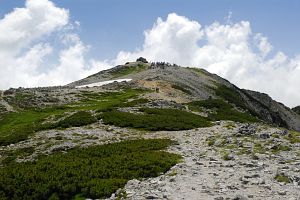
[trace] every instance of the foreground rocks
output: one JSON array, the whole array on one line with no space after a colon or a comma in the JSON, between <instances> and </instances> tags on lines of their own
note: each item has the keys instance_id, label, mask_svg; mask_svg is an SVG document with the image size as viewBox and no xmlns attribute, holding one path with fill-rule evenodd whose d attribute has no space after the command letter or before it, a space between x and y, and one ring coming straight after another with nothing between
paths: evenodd
<instances>
[{"instance_id":1,"label":"foreground rocks","mask_svg":"<svg viewBox=\"0 0 300 200\"><path fill-rule=\"evenodd\" d=\"M299 180L300 168L300 159L297 153L299 150L299 144L293 145L289 151L271 152L267 150L265 152L253 150L254 152L247 154L238 153L244 148L232 145L238 141L242 141L244 146L249 146L257 144L261 140L272 140L269 138L260 138L262 134L268 132L269 136L282 130L261 126L251 126L252 141L248 138L237 138L236 134L247 125L243 125L235 124L236 128L229 130L227 122L221 122L220 124L211 128L174 132L161 132L148 134L144 137L151 138L157 138L166 137L178 141L178 145L171 147L168 151L180 154L183 156L182 162L176 165L165 174L158 177L142 180L130 180L122 191L126 191L127 199L215 199L213 200L232 199L240 200L249 199L300 199L300 184ZM220 140L225 139L228 144L222 144L208 145L208 139L213 135L217 135ZM280 182L274 178L282 172L289 180L288 182ZM228 151L230 156L224 157L225 151ZM289 142L279 139L280 144ZM115 194L109 199L116 199L117 194Z\"/></svg>"}]
</instances>

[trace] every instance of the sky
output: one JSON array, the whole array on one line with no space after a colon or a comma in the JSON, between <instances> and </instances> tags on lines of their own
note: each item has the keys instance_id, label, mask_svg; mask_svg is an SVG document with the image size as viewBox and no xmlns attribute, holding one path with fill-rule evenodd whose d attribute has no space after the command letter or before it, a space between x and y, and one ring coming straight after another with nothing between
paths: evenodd
<instances>
[{"instance_id":1,"label":"sky","mask_svg":"<svg viewBox=\"0 0 300 200\"><path fill-rule=\"evenodd\" d=\"M300 80L300 28L299 24L300 16L300 1L296 0L188 0L150 0L5 0L0 0L0 89L6 89L12 87L33 87L66 84L100 71L128 61L132 61L141 55L151 61L166 61L184 66L199 67L221 76L242 88L255 90L266 93L276 100L282 102L291 108L300 104L300 94L299 90Z\"/></svg>"}]
</instances>

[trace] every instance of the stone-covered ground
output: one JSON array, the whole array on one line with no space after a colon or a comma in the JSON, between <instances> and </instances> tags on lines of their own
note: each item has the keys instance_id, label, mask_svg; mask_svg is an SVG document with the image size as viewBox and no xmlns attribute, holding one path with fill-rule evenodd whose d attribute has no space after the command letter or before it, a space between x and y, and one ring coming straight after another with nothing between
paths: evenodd
<instances>
[{"instance_id":1,"label":"stone-covered ground","mask_svg":"<svg viewBox=\"0 0 300 200\"><path fill-rule=\"evenodd\" d=\"M42 154L50 154L57 151L64 151L75 146L85 146L116 142L122 140L137 138L169 138L178 142L167 150L182 155L182 161L167 172L158 177L142 180L130 180L125 187L112 195L110 199L118 199L121 195L127 199L239 199L300 199L300 145L297 133L261 124L244 124L222 121L209 128L201 128L183 131L172 131L148 132L105 125L100 122L86 127L44 131L37 133L28 140L2 148L3 154L0 159L4 159L8 152L19 149L32 148L32 154L17 156L17 162L32 160Z\"/></svg>"}]
</instances>

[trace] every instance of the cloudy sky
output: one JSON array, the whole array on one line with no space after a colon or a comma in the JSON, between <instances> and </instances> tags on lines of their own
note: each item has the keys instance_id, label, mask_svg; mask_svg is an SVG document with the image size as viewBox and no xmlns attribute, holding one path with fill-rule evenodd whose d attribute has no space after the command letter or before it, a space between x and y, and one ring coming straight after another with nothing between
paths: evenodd
<instances>
[{"instance_id":1,"label":"cloudy sky","mask_svg":"<svg viewBox=\"0 0 300 200\"><path fill-rule=\"evenodd\" d=\"M200 67L224 77L240 87L267 93L276 100L284 103L290 107L300 105L300 25L300 0L270 0L266 1L256 0L249 0L245 1L231 0L222 1L218 0L153 0L149 1L133 0L6 0L0 0L0 89L6 89L10 87L30 87L66 84L112 66L134 60L141 55L151 61L166 61L184 66Z\"/></svg>"}]
</instances>

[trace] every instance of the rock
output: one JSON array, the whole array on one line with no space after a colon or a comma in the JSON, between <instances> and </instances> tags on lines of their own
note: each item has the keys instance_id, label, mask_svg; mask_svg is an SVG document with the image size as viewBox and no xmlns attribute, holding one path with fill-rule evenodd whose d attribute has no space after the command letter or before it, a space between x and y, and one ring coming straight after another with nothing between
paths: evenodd
<instances>
[{"instance_id":1,"label":"rock","mask_svg":"<svg viewBox=\"0 0 300 200\"><path fill-rule=\"evenodd\" d=\"M248 198L241 195L237 195L232 199L235 200L247 200Z\"/></svg>"},{"instance_id":2,"label":"rock","mask_svg":"<svg viewBox=\"0 0 300 200\"><path fill-rule=\"evenodd\" d=\"M288 130L283 130L278 133L283 136L284 136L288 134L289 133Z\"/></svg>"},{"instance_id":3,"label":"rock","mask_svg":"<svg viewBox=\"0 0 300 200\"><path fill-rule=\"evenodd\" d=\"M278 191L276 192L280 195L286 195L286 191Z\"/></svg>"},{"instance_id":4,"label":"rock","mask_svg":"<svg viewBox=\"0 0 300 200\"><path fill-rule=\"evenodd\" d=\"M151 195L146 196L146 199L158 199L160 198L156 195L155 194L151 194Z\"/></svg>"},{"instance_id":5,"label":"rock","mask_svg":"<svg viewBox=\"0 0 300 200\"><path fill-rule=\"evenodd\" d=\"M168 181L171 182L175 182L175 178L172 178Z\"/></svg>"},{"instance_id":6,"label":"rock","mask_svg":"<svg viewBox=\"0 0 300 200\"><path fill-rule=\"evenodd\" d=\"M262 133L258 136L262 139L266 139L270 138L270 134L266 133Z\"/></svg>"},{"instance_id":7,"label":"rock","mask_svg":"<svg viewBox=\"0 0 300 200\"><path fill-rule=\"evenodd\" d=\"M247 124L243 125L239 128L238 133L238 135L242 135L240 136L247 135L252 135L256 133L256 125L250 124Z\"/></svg>"},{"instance_id":8,"label":"rock","mask_svg":"<svg viewBox=\"0 0 300 200\"><path fill-rule=\"evenodd\" d=\"M215 198L213 199L215 200L224 200L224 197L217 197Z\"/></svg>"}]
</instances>

